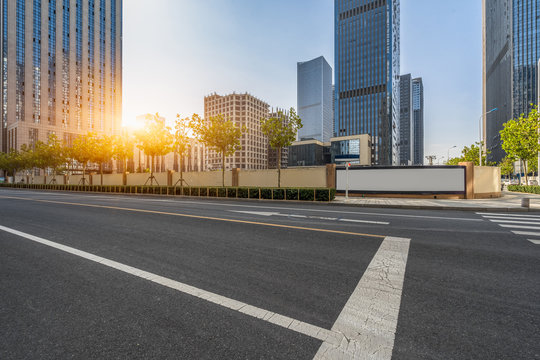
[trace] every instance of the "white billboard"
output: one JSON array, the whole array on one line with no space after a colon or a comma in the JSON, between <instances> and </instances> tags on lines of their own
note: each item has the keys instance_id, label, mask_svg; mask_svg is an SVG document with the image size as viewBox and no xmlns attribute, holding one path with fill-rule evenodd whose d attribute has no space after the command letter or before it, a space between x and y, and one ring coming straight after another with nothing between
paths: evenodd
<instances>
[{"instance_id":1,"label":"white billboard","mask_svg":"<svg viewBox=\"0 0 540 360\"><path fill-rule=\"evenodd\" d=\"M348 181L348 188L350 192L383 193L465 193L465 167L423 167L421 168L350 168L348 171L340 168L336 170L336 186L338 191L346 191Z\"/></svg>"}]
</instances>

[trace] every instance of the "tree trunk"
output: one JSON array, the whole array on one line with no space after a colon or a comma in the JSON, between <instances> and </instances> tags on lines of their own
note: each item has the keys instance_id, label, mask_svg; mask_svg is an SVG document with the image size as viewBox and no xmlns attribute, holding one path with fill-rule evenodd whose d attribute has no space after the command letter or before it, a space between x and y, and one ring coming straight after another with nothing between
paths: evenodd
<instances>
[{"instance_id":1,"label":"tree trunk","mask_svg":"<svg viewBox=\"0 0 540 360\"><path fill-rule=\"evenodd\" d=\"M281 153L282 149L280 148L278 148L278 156L277 160L278 172L278 188L282 187L281 186L280 178L281 162Z\"/></svg>"},{"instance_id":2,"label":"tree trunk","mask_svg":"<svg viewBox=\"0 0 540 360\"><path fill-rule=\"evenodd\" d=\"M224 181L225 175L225 152L223 152L222 155L222 186L225 187Z\"/></svg>"},{"instance_id":3,"label":"tree trunk","mask_svg":"<svg viewBox=\"0 0 540 360\"><path fill-rule=\"evenodd\" d=\"M86 185L85 175L86 169L86 164L84 164L83 167L83 177L82 179L83 185Z\"/></svg>"},{"instance_id":4,"label":"tree trunk","mask_svg":"<svg viewBox=\"0 0 540 360\"><path fill-rule=\"evenodd\" d=\"M101 186L103 186L103 163L100 163L100 178Z\"/></svg>"},{"instance_id":5,"label":"tree trunk","mask_svg":"<svg viewBox=\"0 0 540 360\"><path fill-rule=\"evenodd\" d=\"M525 178L526 181L525 185L528 185L528 173L527 162L528 161L524 160L523 163Z\"/></svg>"},{"instance_id":6,"label":"tree trunk","mask_svg":"<svg viewBox=\"0 0 540 360\"><path fill-rule=\"evenodd\" d=\"M181 187L185 186L184 185L183 176L183 166L182 157L179 156L179 165L180 175L180 179Z\"/></svg>"},{"instance_id":7,"label":"tree trunk","mask_svg":"<svg viewBox=\"0 0 540 360\"><path fill-rule=\"evenodd\" d=\"M151 181L151 186L153 186L153 176L155 161L155 156L152 156L151 158L152 160L151 167L150 171L151 169L151 175L150 179Z\"/></svg>"}]
</instances>

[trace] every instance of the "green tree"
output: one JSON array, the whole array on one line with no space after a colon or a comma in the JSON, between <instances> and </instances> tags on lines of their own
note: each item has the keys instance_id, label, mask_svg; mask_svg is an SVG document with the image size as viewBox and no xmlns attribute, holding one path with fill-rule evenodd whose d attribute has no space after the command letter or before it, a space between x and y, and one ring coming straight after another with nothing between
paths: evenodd
<instances>
[{"instance_id":1,"label":"green tree","mask_svg":"<svg viewBox=\"0 0 540 360\"><path fill-rule=\"evenodd\" d=\"M68 156L69 154L68 150L55 134L50 134L48 140L48 144L49 162L48 166L52 169L53 179L52 177L51 183L56 183L56 177L61 167L65 166L68 160Z\"/></svg>"},{"instance_id":2,"label":"green tree","mask_svg":"<svg viewBox=\"0 0 540 360\"><path fill-rule=\"evenodd\" d=\"M70 154L73 160L83 167L83 171L82 184L85 185L86 181L85 175L88 164L93 157L94 148L95 144L95 134L90 133L88 134L79 136L73 141L73 145L70 150Z\"/></svg>"},{"instance_id":3,"label":"green tree","mask_svg":"<svg viewBox=\"0 0 540 360\"><path fill-rule=\"evenodd\" d=\"M171 133L171 129L165 125L164 121L161 120L160 116L156 112L156 115L148 115L146 119L147 121L146 125L142 130L137 131L135 135L138 143L137 147L143 151L145 155L150 156L152 161L149 180L150 180L152 187L154 179L155 158L158 156L164 156L171 152L173 148L173 136Z\"/></svg>"},{"instance_id":4,"label":"green tree","mask_svg":"<svg viewBox=\"0 0 540 360\"><path fill-rule=\"evenodd\" d=\"M1 166L5 173L6 177L12 175L15 182L15 176L17 172L24 169L25 165L24 160L19 151L12 149L10 152L2 155L2 162Z\"/></svg>"},{"instance_id":5,"label":"green tree","mask_svg":"<svg viewBox=\"0 0 540 360\"><path fill-rule=\"evenodd\" d=\"M201 118L196 114L194 114L190 124L198 140L212 150L221 155L222 159L222 186L225 187L225 158L234 154L234 153L242 148L240 142L242 135L247 132L246 127L237 127L232 120L227 119L221 114L206 120Z\"/></svg>"},{"instance_id":6,"label":"green tree","mask_svg":"<svg viewBox=\"0 0 540 360\"><path fill-rule=\"evenodd\" d=\"M100 184L103 185L103 168L105 163L109 163L112 159L114 155L113 137L106 135L99 135L95 133L88 133L88 140L91 145L92 144L94 149L91 154L90 161L99 165L100 177Z\"/></svg>"},{"instance_id":7,"label":"green tree","mask_svg":"<svg viewBox=\"0 0 540 360\"><path fill-rule=\"evenodd\" d=\"M469 147L465 146L462 151L462 156L460 157L450 159L447 161L447 165L457 165L461 162L473 162L475 166L479 166L479 152L480 146L483 146L483 142L477 142ZM482 164L487 164L488 166L492 166L495 164L492 162L487 162L487 155L491 153L488 149L487 154L483 151L482 160Z\"/></svg>"},{"instance_id":8,"label":"green tree","mask_svg":"<svg viewBox=\"0 0 540 360\"><path fill-rule=\"evenodd\" d=\"M39 167L40 161L39 154L35 150L36 146L40 143L39 141L33 146L25 144L22 145L20 150L18 153L20 168L19 170L24 170L27 176L30 175L32 180L31 181L32 184L34 181L34 171L33 171L35 167Z\"/></svg>"},{"instance_id":9,"label":"green tree","mask_svg":"<svg viewBox=\"0 0 540 360\"><path fill-rule=\"evenodd\" d=\"M268 138L270 146L278 152L277 160L278 162L278 187L281 187L281 153L283 148L291 145L295 141L298 130L303 127L301 119L296 113L295 109L291 108L288 115L281 110L277 112L277 116L261 120L261 129L264 135Z\"/></svg>"},{"instance_id":10,"label":"green tree","mask_svg":"<svg viewBox=\"0 0 540 360\"><path fill-rule=\"evenodd\" d=\"M184 183L183 176L183 161L189 149L191 140L189 134L191 130L190 125L190 118L183 118L177 113L177 118L175 123L174 144L174 150L178 155L179 159L180 181L182 187Z\"/></svg>"},{"instance_id":11,"label":"green tree","mask_svg":"<svg viewBox=\"0 0 540 360\"><path fill-rule=\"evenodd\" d=\"M514 163L513 159L512 159L507 156L499 163L499 167L501 168L501 174L505 176L509 177L513 174L514 170Z\"/></svg>"},{"instance_id":12,"label":"green tree","mask_svg":"<svg viewBox=\"0 0 540 360\"><path fill-rule=\"evenodd\" d=\"M535 162L540 151L539 138L538 132L539 126L539 117L538 108L536 105L530 112L528 116L522 115L517 119L511 120L504 124L504 128L501 132L502 147L509 157L521 160L524 165L524 171L527 185L528 183L528 161Z\"/></svg>"},{"instance_id":13,"label":"green tree","mask_svg":"<svg viewBox=\"0 0 540 360\"><path fill-rule=\"evenodd\" d=\"M127 135L123 136L119 136L115 137L113 142L114 152L114 158L117 160L122 162L123 172L128 172L128 166L127 164L128 160L133 158L134 154L134 149L135 143L133 139Z\"/></svg>"}]
</instances>

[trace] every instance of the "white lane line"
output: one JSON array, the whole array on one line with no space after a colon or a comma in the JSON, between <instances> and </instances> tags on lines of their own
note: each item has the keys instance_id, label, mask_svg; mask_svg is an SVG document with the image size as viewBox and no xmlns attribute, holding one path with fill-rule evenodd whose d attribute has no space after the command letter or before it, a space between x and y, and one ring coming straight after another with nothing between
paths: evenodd
<instances>
[{"instance_id":1,"label":"white lane line","mask_svg":"<svg viewBox=\"0 0 540 360\"><path fill-rule=\"evenodd\" d=\"M517 235L530 236L536 236L540 237L540 232L536 232L518 231L513 231L511 232Z\"/></svg>"},{"instance_id":2,"label":"white lane line","mask_svg":"<svg viewBox=\"0 0 540 360\"><path fill-rule=\"evenodd\" d=\"M522 221L506 220L490 219L490 221L498 224L505 223L510 224L514 224L533 225L540 225L540 221L530 222L532 221Z\"/></svg>"},{"instance_id":3,"label":"white lane line","mask_svg":"<svg viewBox=\"0 0 540 360\"><path fill-rule=\"evenodd\" d=\"M512 225L500 224L498 225L504 228L525 229L523 230L536 230L540 231L540 227L538 226L534 226L516 225Z\"/></svg>"},{"instance_id":4,"label":"white lane line","mask_svg":"<svg viewBox=\"0 0 540 360\"><path fill-rule=\"evenodd\" d=\"M405 271L411 239L385 238L333 327L329 330L213 293L164 277L83 251L0 225L1 230L12 234L100 264L155 283L244 314L323 341L315 359L375 359L386 360L391 359L401 299Z\"/></svg>"},{"instance_id":5,"label":"white lane line","mask_svg":"<svg viewBox=\"0 0 540 360\"><path fill-rule=\"evenodd\" d=\"M478 215L482 215L482 216L487 218L494 217L515 218L529 218L540 219L540 215L519 214L511 213L475 213Z\"/></svg>"},{"instance_id":6,"label":"white lane line","mask_svg":"<svg viewBox=\"0 0 540 360\"><path fill-rule=\"evenodd\" d=\"M213 293L164 277L83 251L9 228L0 225L0 230L16 235L21 237L56 249L100 264L149 281L174 289L178 291L236 311L303 334L317 339L337 345L341 343L343 336L339 333L300 321L232 299Z\"/></svg>"},{"instance_id":7,"label":"white lane line","mask_svg":"<svg viewBox=\"0 0 540 360\"><path fill-rule=\"evenodd\" d=\"M527 240L536 245L540 245L540 240L530 239Z\"/></svg>"},{"instance_id":8,"label":"white lane line","mask_svg":"<svg viewBox=\"0 0 540 360\"><path fill-rule=\"evenodd\" d=\"M247 211L241 211L229 210L230 212L246 214L260 216L267 216L265 217L275 216L304 219L310 219L332 221L336 221L358 223L372 224L385 225L389 225L389 222L374 221L366 220L347 219L326 217L312 216L293 214L282 214L278 212L269 212Z\"/></svg>"},{"instance_id":9,"label":"white lane line","mask_svg":"<svg viewBox=\"0 0 540 360\"><path fill-rule=\"evenodd\" d=\"M387 237L383 242L359 283L333 326L332 331L342 333L344 337L339 345L324 341L314 359L368 359L391 360L401 300L405 272L410 243L409 239L392 238Z\"/></svg>"}]
</instances>

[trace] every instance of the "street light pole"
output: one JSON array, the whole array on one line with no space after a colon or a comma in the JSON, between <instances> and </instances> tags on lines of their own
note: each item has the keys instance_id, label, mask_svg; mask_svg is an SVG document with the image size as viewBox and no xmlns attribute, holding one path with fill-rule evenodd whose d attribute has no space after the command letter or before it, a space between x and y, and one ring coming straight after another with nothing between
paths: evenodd
<instances>
[{"instance_id":1,"label":"street light pole","mask_svg":"<svg viewBox=\"0 0 540 360\"><path fill-rule=\"evenodd\" d=\"M482 119L489 114L498 110L498 108L495 108L487 112L481 116L479 122L480 135L479 154L479 165L482 166L482 151L483 143L482 145L483 137L483 124Z\"/></svg>"},{"instance_id":2,"label":"street light pole","mask_svg":"<svg viewBox=\"0 0 540 360\"><path fill-rule=\"evenodd\" d=\"M458 146L452 146L452 147L448 149L447 156L447 165L449 161L450 160L450 156L449 154L450 150L455 148Z\"/></svg>"}]
</instances>

